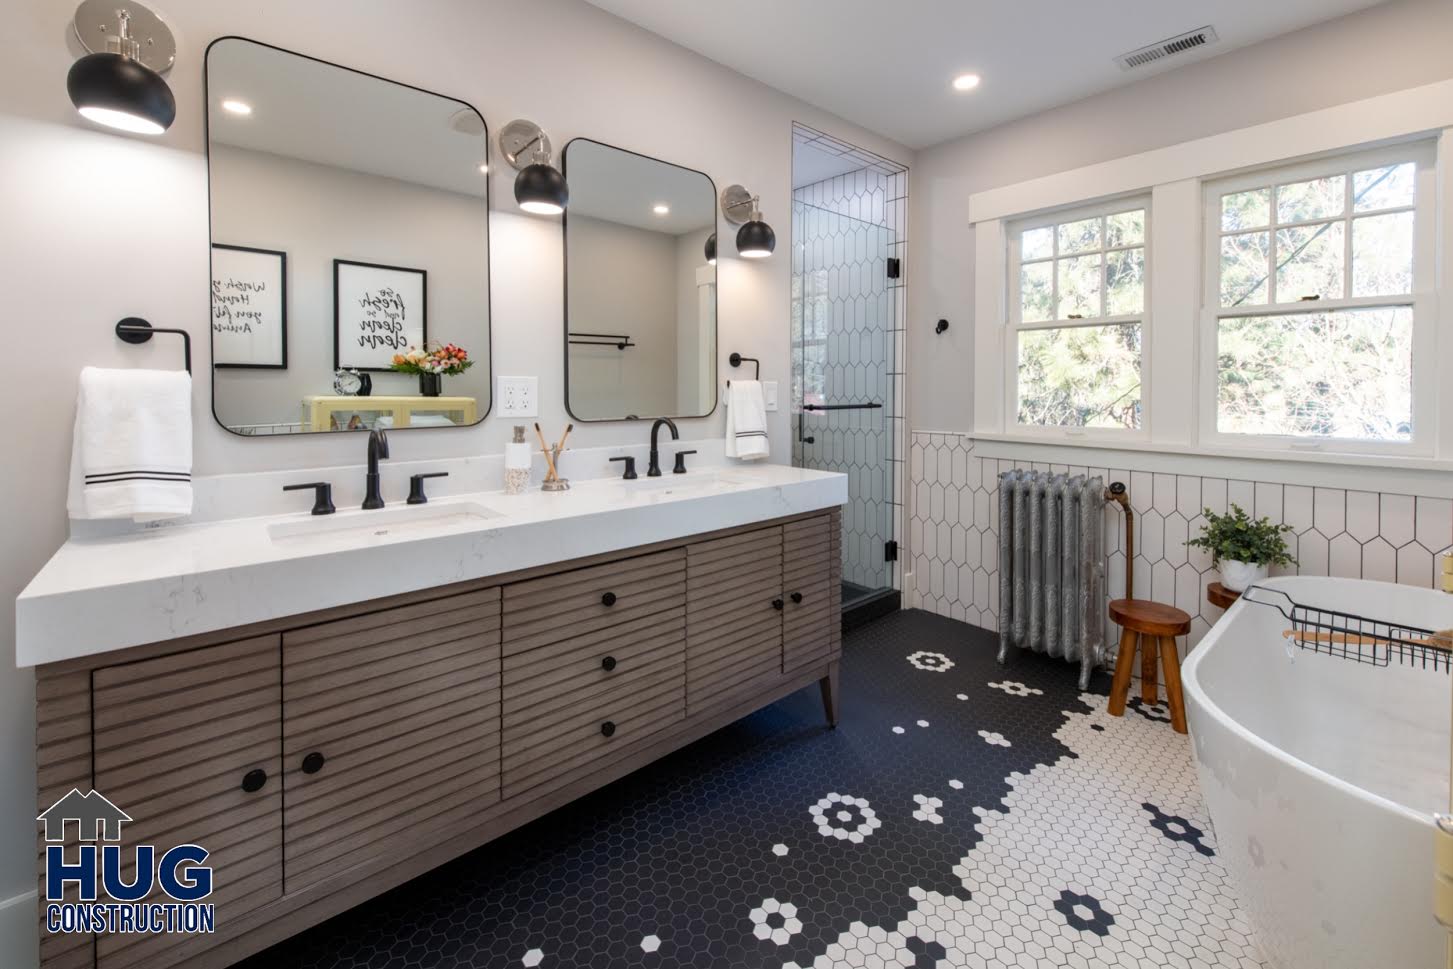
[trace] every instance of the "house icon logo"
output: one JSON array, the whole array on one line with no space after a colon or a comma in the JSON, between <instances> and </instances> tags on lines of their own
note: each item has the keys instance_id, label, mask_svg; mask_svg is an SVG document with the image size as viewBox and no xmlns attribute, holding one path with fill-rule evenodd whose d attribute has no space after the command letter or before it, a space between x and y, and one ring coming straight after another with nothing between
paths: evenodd
<instances>
[{"instance_id":1,"label":"house icon logo","mask_svg":"<svg viewBox=\"0 0 1453 969\"><path fill-rule=\"evenodd\" d=\"M45 842L61 842L65 840L66 823L76 821L79 840L87 842L103 841L114 842L120 841L122 823L132 821L131 817L95 790L83 794L77 789L73 789L36 818L45 825Z\"/></svg>"}]
</instances>

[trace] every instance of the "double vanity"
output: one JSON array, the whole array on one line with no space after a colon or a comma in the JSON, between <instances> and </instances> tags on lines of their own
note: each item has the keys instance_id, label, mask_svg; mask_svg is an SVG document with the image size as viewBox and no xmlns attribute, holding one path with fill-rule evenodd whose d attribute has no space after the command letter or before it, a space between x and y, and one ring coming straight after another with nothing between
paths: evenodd
<instances>
[{"instance_id":1,"label":"double vanity","mask_svg":"<svg viewBox=\"0 0 1453 969\"><path fill-rule=\"evenodd\" d=\"M580 482L567 494L457 494L420 504L201 523L67 542L18 599L18 661L36 667L39 809L75 788L99 791L129 815L122 846L196 843L211 852L217 932L209 935L64 935L42 931L42 967L224 966L457 856L805 686L820 683L828 721L835 721L840 632L840 507L847 495L843 476L778 466L703 468L685 476Z\"/></svg>"}]
</instances>

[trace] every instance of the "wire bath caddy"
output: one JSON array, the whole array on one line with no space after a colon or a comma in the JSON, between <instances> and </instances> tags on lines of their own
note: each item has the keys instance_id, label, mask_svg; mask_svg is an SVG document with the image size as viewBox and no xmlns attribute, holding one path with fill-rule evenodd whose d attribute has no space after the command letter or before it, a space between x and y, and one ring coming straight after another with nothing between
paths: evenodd
<instances>
[{"instance_id":1,"label":"wire bath caddy","mask_svg":"<svg viewBox=\"0 0 1453 969\"><path fill-rule=\"evenodd\" d=\"M1291 628L1283 631L1289 652L1292 647L1378 667L1388 667L1396 660L1398 665L1444 672L1453 671L1453 630L1432 630L1299 603L1283 591L1252 584L1241 593L1242 601L1274 609L1291 623Z\"/></svg>"}]
</instances>

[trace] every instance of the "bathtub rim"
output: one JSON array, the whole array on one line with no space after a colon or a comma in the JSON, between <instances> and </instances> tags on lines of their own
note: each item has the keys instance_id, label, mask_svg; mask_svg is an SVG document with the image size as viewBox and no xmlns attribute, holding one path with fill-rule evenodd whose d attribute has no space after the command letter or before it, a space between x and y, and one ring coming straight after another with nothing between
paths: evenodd
<instances>
[{"instance_id":1,"label":"bathtub rim","mask_svg":"<svg viewBox=\"0 0 1453 969\"><path fill-rule=\"evenodd\" d=\"M1204 657L1217 647L1229 624L1242 610L1256 605L1238 599L1183 661L1181 671L1183 690L1234 735L1281 763L1337 790L1388 809L1410 820L1427 825L1431 829L1434 823L1433 814L1418 811L1384 796L1357 786L1291 754L1251 730L1213 699L1199 681L1199 666ZM1324 577L1276 577L1256 583L1267 587L1296 586L1299 579ZM1375 584L1373 580L1343 579L1339 581ZM1197 734L1196 725L1193 719L1189 724L1191 735ZM1192 743L1192 754L1196 755L1197 745Z\"/></svg>"}]
</instances>

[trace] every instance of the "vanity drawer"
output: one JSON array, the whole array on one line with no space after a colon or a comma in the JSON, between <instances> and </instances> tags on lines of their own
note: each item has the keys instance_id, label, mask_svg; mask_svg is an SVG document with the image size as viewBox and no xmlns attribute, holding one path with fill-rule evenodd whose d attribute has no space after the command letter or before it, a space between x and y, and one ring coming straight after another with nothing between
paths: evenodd
<instances>
[{"instance_id":1,"label":"vanity drawer","mask_svg":"<svg viewBox=\"0 0 1453 969\"><path fill-rule=\"evenodd\" d=\"M135 878L133 845L152 844L160 852L179 844L195 843L209 850L215 890L206 901L216 903L219 925L235 921L282 896L282 773L280 735L281 703L278 636L271 635L98 669L92 675L95 788L134 819L121 825L123 875L128 882ZM167 950L187 940L188 935L98 935L95 964L103 969L173 964ZM256 770L251 781L262 779L256 790L243 790L243 779ZM158 885L146 901L166 901Z\"/></svg>"},{"instance_id":2,"label":"vanity drawer","mask_svg":"<svg viewBox=\"0 0 1453 969\"><path fill-rule=\"evenodd\" d=\"M591 695L589 686L557 699L542 695L531 705L510 701L503 732L503 796L508 799L590 768L685 717L685 664L681 648L657 643L653 660L641 663L603 691Z\"/></svg>"},{"instance_id":3,"label":"vanity drawer","mask_svg":"<svg viewBox=\"0 0 1453 969\"><path fill-rule=\"evenodd\" d=\"M507 732L513 725L537 715L541 708L566 708L611 691L642 673L685 661L685 606L680 604L669 612L635 618L619 625L504 657L504 725Z\"/></svg>"},{"instance_id":4,"label":"vanity drawer","mask_svg":"<svg viewBox=\"0 0 1453 969\"><path fill-rule=\"evenodd\" d=\"M505 588L503 602L504 653L509 656L585 633L606 629L636 618L666 612L683 604L685 589L685 551L672 549L511 584Z\"/></svg>"},{"instance_id":5,"label":"vanity drawer","mask_svg":"<svg viewBox=\"0 0 1453 969\"><path fill-rule=\"evenodd\" d=\"M783 672L791 672L804 667L828 662L840 652L840 614L841 592L838 563L840 559L840 530L830 514L784 525L784 589L786 593L784 622Z\"/></svg>"},{"instance_id":6,"label":"vanity drawer","mask_svg":"<svg viewBox=\"0 0 1453 969\"><path fill-rule=\"evenodd\" d=\"M445 836L456 822L499 801L500 633L500 591L496 587L285 633L283 657L283 755L286 788L285 845L288 893L312 886L369 857L397 847L397 839L427 829Z\"/></svg>"},{"instance_id":7,"label":"vanity drawer","mask_svg":"<svg viewBox=\"0 0 1453 969\"><path fill-rule=\"evenodd\" d=\"M782 672L783 619L783 528L775 526L688 546L687 641L687 708L693 716L718 706L740 701L743 695L778 680Z\"/></svg>"}]
</instances>

